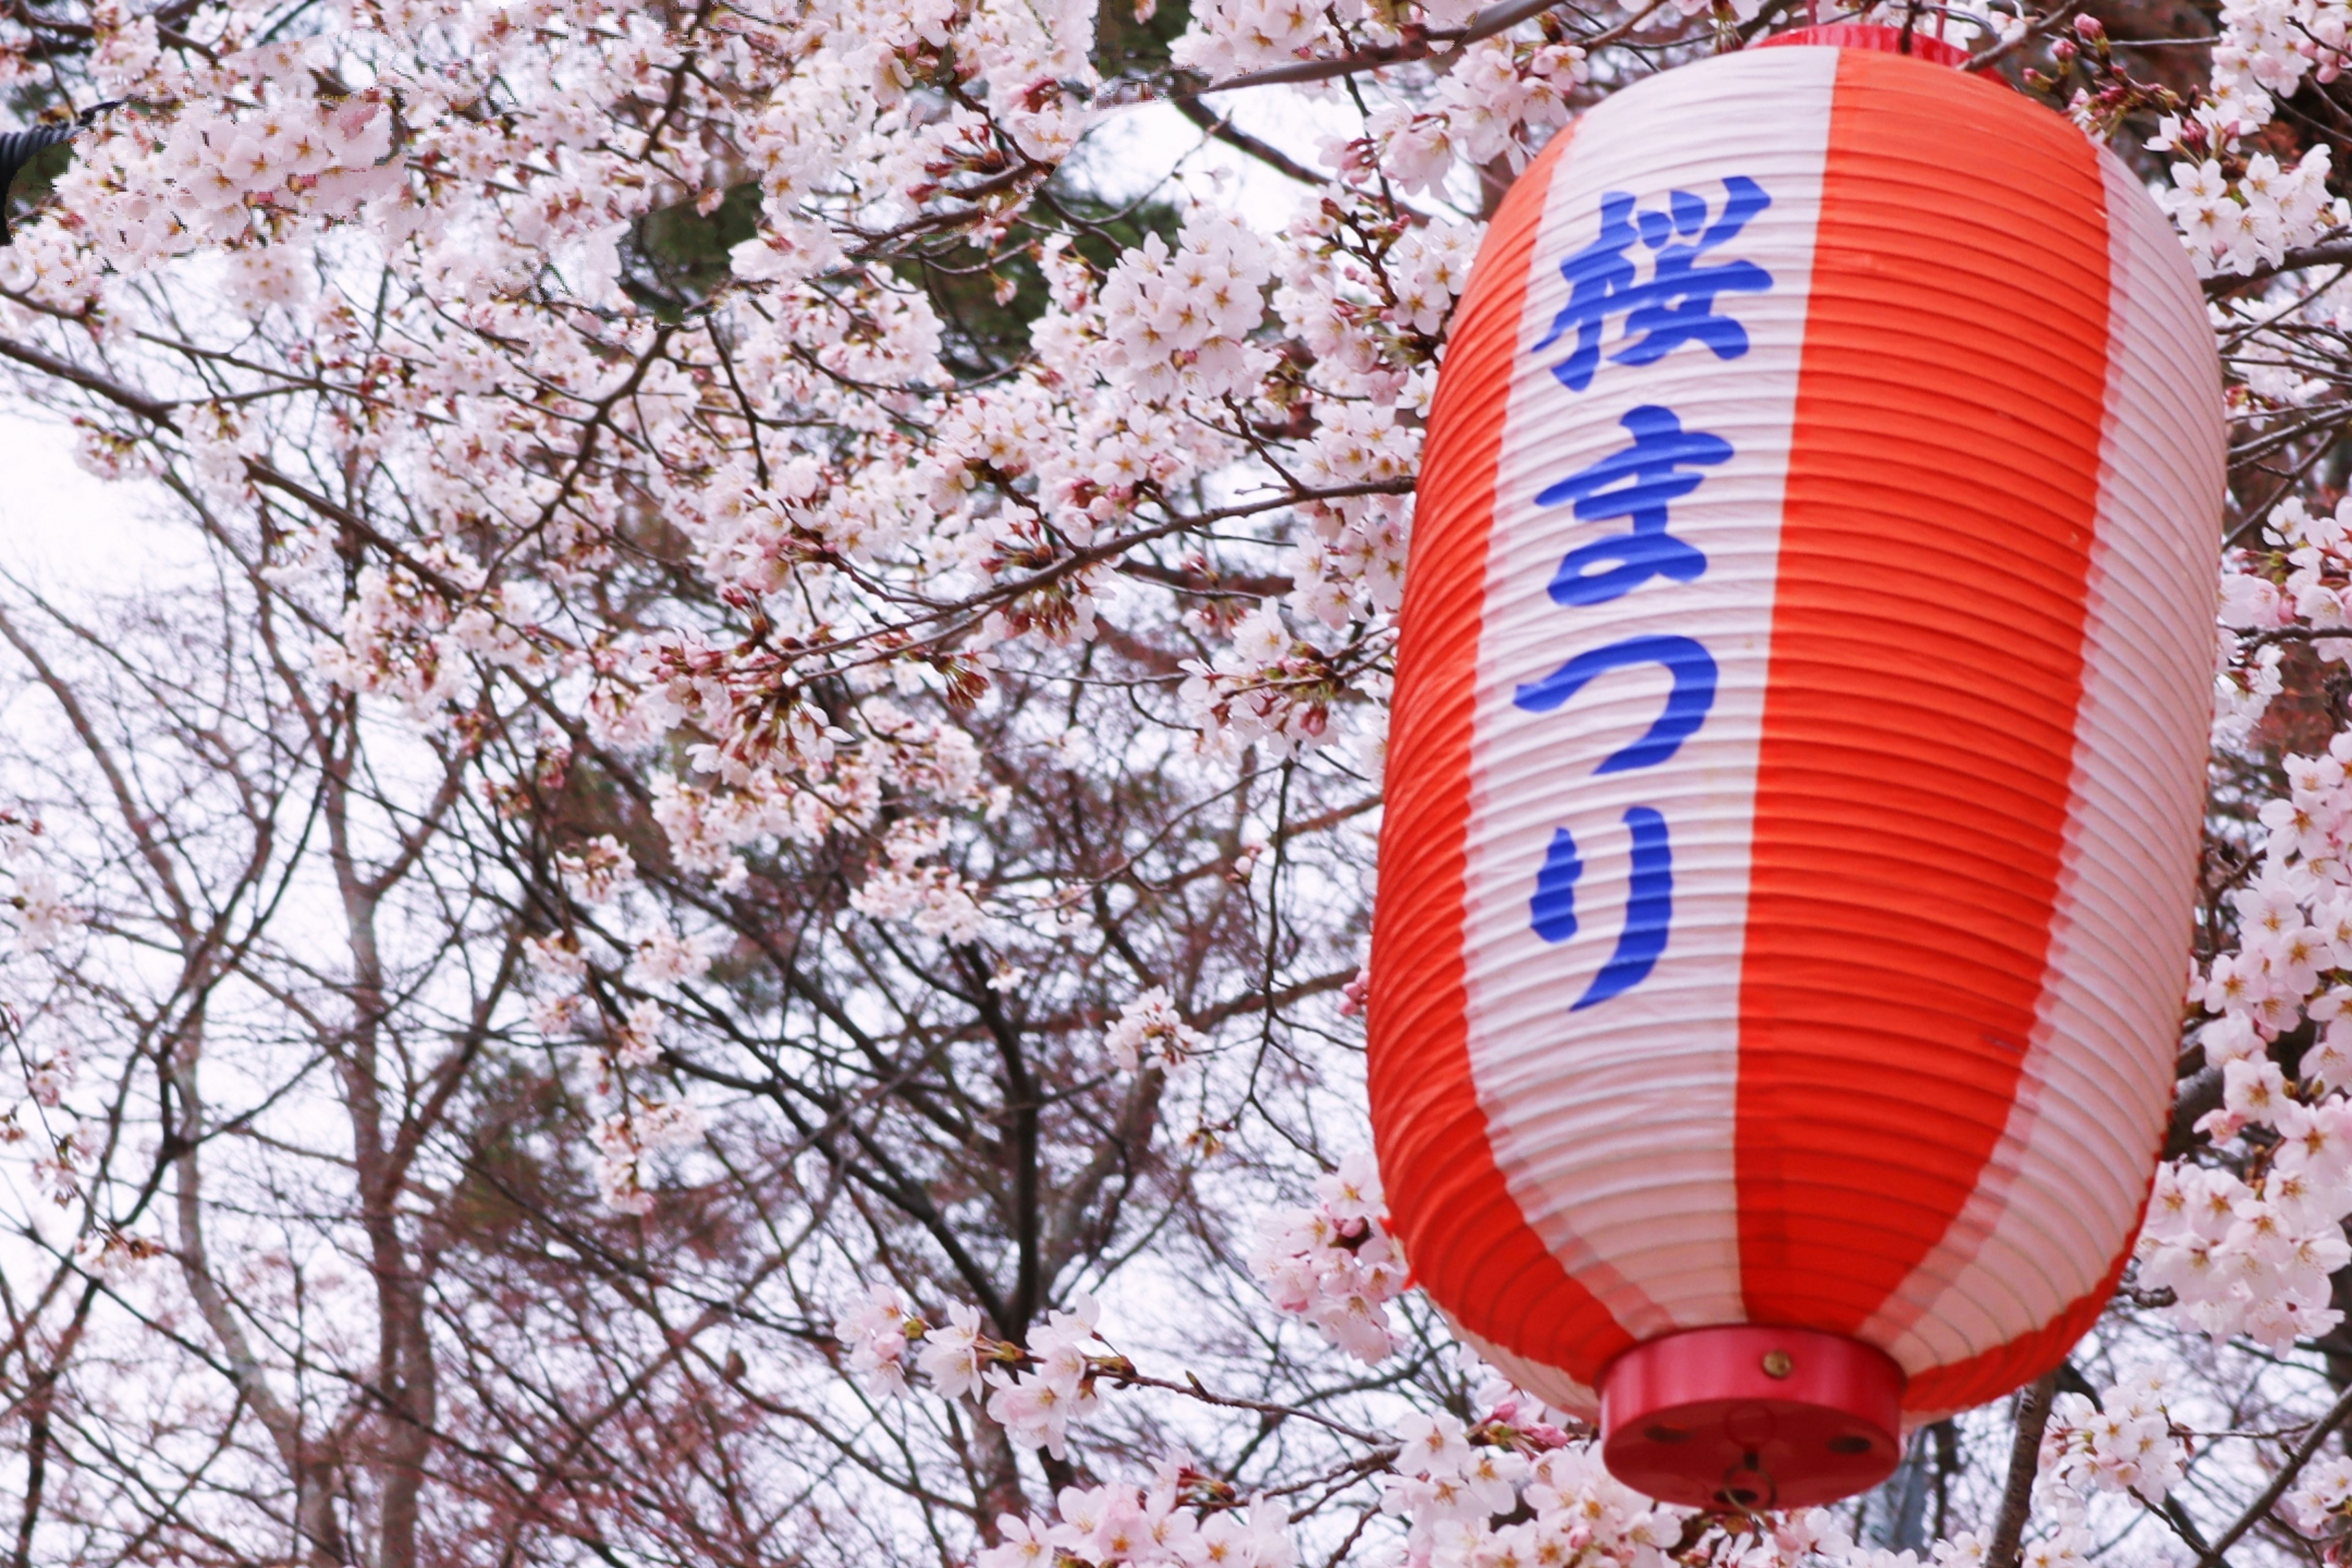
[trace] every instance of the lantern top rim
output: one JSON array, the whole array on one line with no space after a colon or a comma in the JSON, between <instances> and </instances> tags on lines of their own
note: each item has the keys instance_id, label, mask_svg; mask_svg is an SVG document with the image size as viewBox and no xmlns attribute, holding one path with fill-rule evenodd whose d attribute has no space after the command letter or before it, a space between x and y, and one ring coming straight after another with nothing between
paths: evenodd
<instances>
[{"instance_id":1,"label":"lantern top rim","mask_svg":"<svg viewBox=\"0 0 2352 1568\"><path fill-rule=\"evenodd\" d=\"M1764 47L1796 46L1832 47L1912 56L1927 63L1958 68L1968 65L1970 52L1943 38L1914 30L1906 38L1902 29L1879 24L1842 22L1811 25L1772 35L1752 47Z\"/></svg>"}]
</instances>

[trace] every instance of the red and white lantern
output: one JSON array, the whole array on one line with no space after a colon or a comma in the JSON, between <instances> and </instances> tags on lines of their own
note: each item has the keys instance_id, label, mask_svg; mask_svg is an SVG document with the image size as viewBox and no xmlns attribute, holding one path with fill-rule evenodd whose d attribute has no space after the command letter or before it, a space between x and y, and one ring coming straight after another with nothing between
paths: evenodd
<instances>
[{"instance_id":1,"label":"red and white lantern","mask_svg":"<svg viewBox=\"0 0 2352 1568\"><path fill-rule=\"evenodd\" d=\"M1994 82L1889 50L1894 34L1846 27L1831 46L1754 48L1663 74L1607 100L1554 141L1507 195L1457 315L1427 437L1399 652L1370 1000L1371 1104L1385 1187L1417 1279L1470 1342L1548 1401L1603 1415L1605 1458L1619 1477L1670 1500L1796 1506L1858 1490L1892 1468L1904 1425L1998 1396L2057 1363L2111 1292L2141 1215L2170 1099L2203 788L2225 439L2219 365L2196 279L2171 227L2138 181L2071 124Z\"/></svg>"}]
</instances>

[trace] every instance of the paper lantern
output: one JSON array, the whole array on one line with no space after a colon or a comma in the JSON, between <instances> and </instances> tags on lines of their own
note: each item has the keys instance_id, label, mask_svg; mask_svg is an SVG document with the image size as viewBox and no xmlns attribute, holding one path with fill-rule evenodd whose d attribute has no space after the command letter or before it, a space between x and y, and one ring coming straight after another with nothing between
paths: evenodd
<instances>
[{"instance_id":1,"label":"paper lantern","mask_svg":"<svg viewBox=\"0 0 2352 1568\"><path fill-rule=\"evenodd\" d=\"M1844 28L1831 46L1754 48L1658 75L1609 99L1556 138L1507 195L1459 310L1429 424L1398 658L1370 997L1371 1108L1385 1186L1416 1278L1466 1339L1533 1393L1601 1418L1609 1467L1653 1496L1797 1506L1859 1490L1894 1467L1904 1426L2000 1395L2057 1363L2112 1291L2142 1212L2170 1100L2202 796L2224 439L2220 370L2196 279L2171 227L2135 177L2070 123L1995 82L1891 51L1885 29Z\"/></svg>"}]
</instances>

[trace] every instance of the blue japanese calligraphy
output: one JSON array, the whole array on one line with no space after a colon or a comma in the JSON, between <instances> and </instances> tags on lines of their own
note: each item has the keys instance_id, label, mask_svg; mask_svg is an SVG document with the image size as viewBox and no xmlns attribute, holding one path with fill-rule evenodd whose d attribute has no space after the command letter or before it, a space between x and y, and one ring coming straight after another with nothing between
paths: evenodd
<instances>
[{"instance_id":1,"label":"blue japanese calligraphy","mask_svg":"<svg viewBox=\"0 0 2352 1568\"><path fill-rule=\"evenodd\" d=\"M1634 637L1580 654L1540 680L1516 688L1513 704L1529 712L1549 712L1562 706L1593 679L1611 670L1653 663L1664 666L1673 677L1673 687L1664 709L1643 736L1612 752L1595 770L1602 774L1651 766L1671 758L1683 741L1701 726L1712 706L1717 684L1717 665L1703 645L1686 636L1666 634Z\"/></svg>"},{"instance_id":2,"label":"blue japanese calligraphy","mask_svg":"<svg viewBox=\"0 0 2352 1568\"><path fill-rule=\"evenodd\" d=\"M1575 911L1574 888L1583 870L1572 835L1564 827L1555 830L1530 902L1530 925L1539 938L1553 944L1572 938L1578 928Z\"/></svg>"},{"instance_id":3,"label":"blue japanese calligraphy","mask_svg":"<svg viewBox=\"0 0 2352 1568\"><path fill-rule=\"evenodd\" d=\"M1628 991L1646 978L1665 949L1672 916L1672 854L1667 826L1662 815L1649 806L1629 807L1622 817L1633 837L1631 886L1626 918L1612 954L1570 1011L1585 1009Z\"/></svg>"},{"instance_id":4,"label":"blue japanese calligraphy","mask_svg":"<svg viewBox=\"0 0 2352 1568\"><path fill-rule=\"evenodd\" d=\"M1673 882L1670 836L1663 816L1653 808L1638 805L1626 810L1623 820L1633 837L1628 914L1612 956L1570 1010L1581 1010L1624 993L1645 979L1664 950L1671 922ZM1572 837L1565 828L1555 830L1530 904L1531 924L1537 935L1548 942L1565 942L1577 932L1573 890L1584 869Z\"/></svg>"},{"instance_id":5,"label":"blue japanese calligraphy","mask_svg":"<svg viewBox=\"0 0 2352 1568\"><path fill-rule=\"evenodd\" d=\"M1727 176L1719 212L1693 191L1672 191L1661 209L1643 209L1625 192L1602 195L1598 237L1560 264L1570 297L1534 352L1566 347L1551 375L1572 393L1592 384L1611 323L1622 316L1622 331L1610 363L1636 367L1653 364L1685 343L1699 343L1721 362L1739 359L1750 347L1745 326L1717 310L1722 295L1770 290L1773 276L1750 259L1707 258L1734 240L1772 201L1754 179ZM1707 554L1672 531L1672 510L1736 453L1730 442L1704 430L1687 429L1673 408L1642 403L1619 419L1631 443L1542 488L1533 499L1538 507L1571 506L1578 522L1623 521L1624 529L1568 550L1547 588L1552 602L1575 610L1616 601L1654 579L1689 584L1707 572ZM1531 713L1555 712L1608 671L1647 666L1664 668L1673 683L1662 709L1643 733L1601 760L1597 773L1622 773L1664 763L1706 723L1718 686L1719 667L1704 644L1685 634L1634 635L1578 654L1541 679L1516 687L1514 706ZM1669 824L1657 808L1634 805L1622 813L1632 848L1625 916L1612 952L1570 1011L1595 1006L1642 984L1667 949L1673 916L1673 858ZM1579 933L1576 891L1585 868L1574 835L1559 826L1547 846L1528 905L1529 929L1546 944L1568 942ZM1635 254L1636 245L1652 254L1646 279Z\"/></svg>"},{"instance_id":6,"label":"blue japanese calligraphy","mask_svg":"<svg viewBox=\"0 0 2352 1568\"><path fill-rule=\"evenodd\" d=\"M1560 264L1571 295L1536 349L1538 353L1573 333L1571 351L1552 371L1561 384L1579 393L1590 385L1598 368L1602 334L1609 319L1622 312L1624 346L1610 356L1613 363L1646 366L1686 342L1699 342L1726 361L1745 354L1749 343L1741 323L1715 310L1719 294L1762 291L1773 286L1769 272L1746 259L1701 265L1701 258L1736 238L1749 221L1770 205L1770 198L1754 180L1735 174L1725 179L1726 199L1711 223L1706 199L1689 191L1670 192L1665 211L1636 210L1636 197L1622 192L1602 195L1600 233L1592 242ZM1655 254L1649 279L1643 281L1630 251L1637 241Z\"/></svg>"},{"instance_id":7,"label":"blue japanese calligraphy","mask_svg":"<svg viewBox=\"0 0 2352 1568\"><path fill-rule=\"evenodd\" d=\"M1705 573L1705 553L1667 532L1670 503L1692 492L1706 477L1696 469L1725 462L1734 454L1730 444L1706 432L1685 431L1673 411L1654 405L1633 407L1621 421L1633 443L1538 493L1537 504L1549 506L1571 500L1579 521L1630 520L1631 532L1606 537L1568 552L1549 587L1552 600L1566 606L1588 605L1616 599L1655 575L1686 583Z\"/></svg>"}]
</instances>

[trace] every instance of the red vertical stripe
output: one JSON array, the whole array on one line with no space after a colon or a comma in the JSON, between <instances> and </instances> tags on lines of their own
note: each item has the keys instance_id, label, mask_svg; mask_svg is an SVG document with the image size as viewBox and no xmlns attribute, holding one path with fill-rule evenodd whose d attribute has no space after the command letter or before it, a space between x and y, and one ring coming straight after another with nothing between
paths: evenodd
<instances>
[{"instance_id":1,"label":"red vertical stripe","mask_svg":"<svg viewBox=\"0 0 2352 1568\"><path fill-rule=\"evenodd\" d=\"M1392 1216L1417 1279L1472 1334L1590 1384L1606 1359L1632 1343L1609 1311L1563 1269L1528 1225L1496 1164L1468 1061L1464 941L1467 833L1477 657L1496 475L1518 353L1527 285L1552 173L1569 140L1561 132L1511 189L1491 225L1454 321L1425 441L1400 633L1369 1003L1369 1089L1379 1157Z\"/></svg>"},{"instance_id":2,"label":"red vertical stripe","mask_svg":"<svg viewBox=\"0 0 2352 1568\"><path fill-rule=\"evenodd\" d=\"M2059 879L2081 673L2087 568L2098 489L2108 309L2105 198L2095 151L2074 127L1995 85L1897 56L1847 50L1839 64L1786 499L1759 775L1741 1016L1737 1162L1745 1300L1755 1321L1853 1332L1945 1234L2000 1136L2034 1020Z\"/></svg>"}]
</instances>

